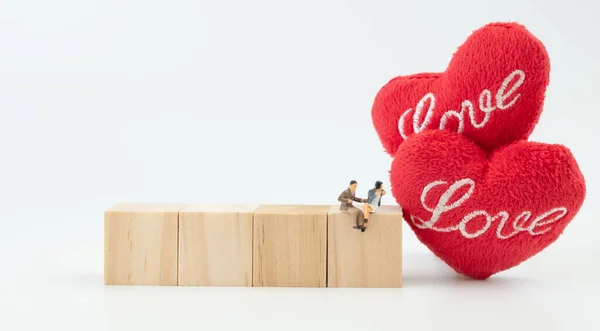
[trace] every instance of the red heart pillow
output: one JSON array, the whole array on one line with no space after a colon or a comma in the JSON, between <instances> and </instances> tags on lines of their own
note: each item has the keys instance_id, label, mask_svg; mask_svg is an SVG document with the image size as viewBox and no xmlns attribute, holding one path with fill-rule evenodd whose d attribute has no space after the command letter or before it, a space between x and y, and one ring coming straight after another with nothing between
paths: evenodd
<instances>
[{"instance_id":1,"label":"red heart pillow","mask_svg":"<svg viewBox=\"0 0 600 331\"><path fill-rule=\"evenodd\" d=\"M431 130L409 137L398 149L391 167L392 194L403 208L404 218L422 242L440 258L459 273L478 279L485 279L496 273L513 267L533 256L555 241L580 209L586 193L585 181L575 159L566 147L525 141L519 141L498 149L489 154L465 136L444 130Z\"/></svg>"},{"instance_id":2,"label":"red heart pillow","mask_svg":"<svg viewBox=\"0 0 600 331\"><path fill-rule=\"evenodd\" d=\"M476 30L454 54L445 72L441 73L426 73L396 77L386 84L376 96L372 110L372 119L377 133L387 152L393 156L402 142L410 135L430 129L447 129L461 133L475 142L484 150L489 151L515 141L528 138L540 117L546 88L549 82L549 59L544 45L521 25L514 23L493 23Z\"/></svg>"}]
</instances>

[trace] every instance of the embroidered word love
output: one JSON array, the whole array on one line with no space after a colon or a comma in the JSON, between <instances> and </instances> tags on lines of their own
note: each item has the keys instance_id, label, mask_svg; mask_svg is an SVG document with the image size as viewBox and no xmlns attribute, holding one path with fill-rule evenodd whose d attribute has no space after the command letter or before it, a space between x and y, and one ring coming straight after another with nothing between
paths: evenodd
<instances>
[{"instance_id":1,"label":"embroidered word love","mask_svg":"<svg viewBox=\"0 0 600 331\"><path fill-rule=\"evenodd\" d=\"M465 118L467 111L469 116L470 122L473 127L479 129L483 128L489 122L492 112L497 109L505 110L513 106L517 101L521 95L517 93L511 100L507 100L513 95L524 82L525 78L524 71L517 69L509 74L505 79L495 95L496 106L492 106L492 92L488 89L484 89L479 96L479 109L484 115L483 119L479 122L477 121L473 103L467 99L462 102L461 107L461 111L451 110L446 111L441 117L439 125L439 129L445 129L448 121L451 117L455 117L458 121L458 127L457 132L462 133L465 126ZM413 116L412 120L413 133L417 134L430 126L436 102L435 95L431 92L423 96L417 104ZM408 138L405 129L405 119L413 109L409 107L401 116L398 123L399 132L403 139ZM419 123L423 109L429 99L429 106L421 123ZM516 78L514 85L507 91L508 86Z\"/></svg>"},{"instance_id":2,"label":"embroidered word love","mask_svg":"<svg viewBox=\"0 0 600 331\"><path fill-rule=\"evenodd\" d=\"M507 211L500 211L496 215L492 216L487 212L483 210L476 210L465 215L457 225L440 228L435 226L444 212L450 211L464 204L471 196L475 189L475 182L469 178L465 178L457 181L450 185L439 198L435 207L429 207L426 203L428 194L432 188L442 185L447 185L448 183L444 181L434 181L425 186L420 197L422 207L426 210L432 213L431 218L426 221L411 215L410 220L417 227L421 229L430 229L439 232L446 232L459 231L464 237L469 239L476 238L485 233L491 226L494 221L499 220L499 224L495 233L499 239L507 239L521 232L526 232L533 236L544 234L552 229L548 225L555 222L564 217L567 212L565 207L554 208L536 217L532 222L525 226L533 214L529 211L524 211L513 220L512 228L508 234L505 230L505 225L510 216ZM478 217L484 217L486 222L483 227L473 232L469 232L466 228L468 223ZM451 203L449 203L450 198L459 190L468 185L468 190L462 197Z\"/></svg>"}]
</instances>

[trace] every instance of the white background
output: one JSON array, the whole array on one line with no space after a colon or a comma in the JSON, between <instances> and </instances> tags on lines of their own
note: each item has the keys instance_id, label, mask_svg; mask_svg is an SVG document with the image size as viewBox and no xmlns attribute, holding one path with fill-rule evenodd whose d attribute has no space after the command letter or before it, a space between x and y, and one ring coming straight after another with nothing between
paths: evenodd
<instances>
[{"instance_id":1,"label":"white background","mask_svg":"<svg viewBox=\"0 0 600 331\"><path fill-rule=\"evenodd\" d=\"M596 1L349 1L242 1L175 1L3 0L0 4L0 292L0 330L220 330L229 326L243 330L376 330L437 330L454 326L463 330L534 330L596 330L600 244L598 233L600 168L598 141L600 55ZM395 75L444 70L454 50L476 29L491 21L519 21L546 44L552 66L545 111L530 140L564 144L571 148L588 182L588 197L579 214L555 244L522 265L482 282L462 280L419 243L406 225L404 236L404 288L395 290L348 289L184 288L114 287L103 286L103 210L117 202L254 203L333 203L350 179L358 179L360 196L378 179L387 183L391 158L384 153L371 122L370 109L377 90Z\"/></svg>"}]
</instances>

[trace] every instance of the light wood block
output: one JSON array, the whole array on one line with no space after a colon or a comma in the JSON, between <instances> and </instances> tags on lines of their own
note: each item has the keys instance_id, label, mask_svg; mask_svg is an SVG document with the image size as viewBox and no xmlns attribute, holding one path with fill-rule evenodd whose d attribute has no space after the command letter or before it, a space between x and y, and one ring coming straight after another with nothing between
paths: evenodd
<instances>
[{"instance_id":1,"label":"light wood block","mask_svg":"<svg viewBox=\"0 0 600 331\"><path fill-rule=\"evenodd\" d=\"M382 206L371 215L365 233L352 227L357 224L350 216L340 211L338 205L331 207L328 217L328 287L357 287L380 288L393 288L402 287L402 212L400 206Z\"/></svg>"},{"instance_id":2,"label":"light wood block","mask_svg":"<svg viewBox=\"0 0 600 331\"><path fill-rule=\"evenodd\" d=\"M260 205L254 215L253 268L253 286L279 287L326 287L327 216L330 206L296 205Z\"/></svg>"},{"instance_id":3,"label":"light wood block","mask_svg":"<svg viewBox=\"0 0 600 331\"><path fill-rule=\"evenodd\" d=\"M106 210L104 214L105 222L104 272L106 285L177 285L177 252L178 230L178 212L186 206L182 204L119 204Z\"/></svg>"},{"instance_id":4,"label":"light wood block","mask_svg":"<svg viewBox=\"0 0 600 331\"><path fill-rule=\"evenodd\" d=\"M189 205L180 212L179 227L179 265L178 284L193 286L252 286L252 242L253 214L258 206L250 205Z\"/></svg>"}]
</instances>

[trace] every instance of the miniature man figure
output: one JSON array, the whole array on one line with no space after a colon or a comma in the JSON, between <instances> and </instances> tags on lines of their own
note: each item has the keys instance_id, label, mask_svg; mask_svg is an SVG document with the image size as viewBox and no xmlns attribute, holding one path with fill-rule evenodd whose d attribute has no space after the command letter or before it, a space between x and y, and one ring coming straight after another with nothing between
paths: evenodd
<instances>
[{"instance_id":1,"label":"miniature man figure","mask_svg":"<svg viewBox=\"0 0 600 331\"><path fill-rule=\"evenodd\" d=\"M363 206L363 212L364 216L362 232L366 231L366 225L368 222L370 214L374 213L377 208L381 206L381 200L382 196L386 194L386 192L383 188L383 183L380 181L376 181L374 188L368 191L368 195L367 202Z\"/></svg>"},{"instance_id":2,"label":"miniature man figure","mask_svg":"<svg viewBox=\"0 0 600 331\"><path fill-rule=\"evenodd\" d=\"M350 186L339 195L338 200L341 202L340 209L345 212L350 213L353 218L356 219L356 226L353 227L356 229L360 229L363 233L366 229L361 222L363 219L363 214L361 210L353 206L353 202L367 202L367 199L363 199L355 197L355 193L357 186L357 180L352 180L349 185Z\"/></svg>"}]
</instances>

